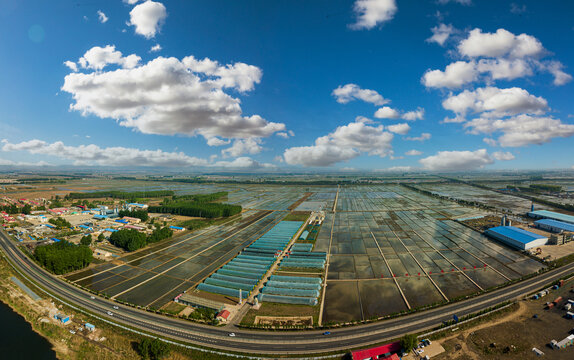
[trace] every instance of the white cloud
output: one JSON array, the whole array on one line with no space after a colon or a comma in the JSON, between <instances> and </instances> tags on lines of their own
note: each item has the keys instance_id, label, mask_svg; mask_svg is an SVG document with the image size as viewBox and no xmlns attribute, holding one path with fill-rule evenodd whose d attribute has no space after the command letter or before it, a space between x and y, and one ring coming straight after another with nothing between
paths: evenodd
<instances>
[{"instance_id":1,"label":"white cloud","mask_svg":"<svg viewBox=\"0 0 574 360\"><path fill-rule=\"evenodd\" d=\"M218 161L210 166L216 167L251 170L275 168L276 166L272 164L268 163L261 163L248 157L240 157L232 161Z\"/></svg>"},{"instance_id":2,"label":"white cloud","mask_svg":"<svg viewBox=\"0 0 574 360\"><path fill-rule=\"evenodd\" d=\"M487 80L497 80L501 79L510 80L527 76L531 76L533 74L532 69L529 63L522 59L515 59L511 60L503 59L481 59L477 65L477 72L490 74Z\"/></svg>"},{"instance_id":3,"label":"white cloud","mask_svg":"<svg viewBox=\"0 0 574 360\"><path fill-rule=\"evenodd\" d=\"M516 116L505 119L493 118L480 118L474 119L465 124L465 128L467 128L471 134L484 134L503 133L496 141L501 147L517 147L535 144L541 144L550 142L553 138L560 137L569 137L574 135L574 125L562 123L559 119L555 119L551 117L532 116L525 114L521 114Z\"/></svg>"},{"instance_id":4,"label":"white cloud","mask_svg":"<svg viewBox=\"0 0 574 360\"><path fill-rule=\"evenodd\" d=\"M157 52L162 50L162 48L160 44L155 44L155 45L151 47L149 51L150 53Z\"/></svg>"},{"instance_id":5,"label":"white cloud","mask_svg":"<svg viewBox=\"0 0 574 360\"><path fill-rule=\"evenodd\" d=\"M204 166L208 164L206 160L188 156L181 152L166 152L162 150L142 150L134 148L114 147L102 148L94 144L75 146L68 146L60 141L49 143L41 140L36 139L13 144L3 139L2 151L24 151L34 154L38 154L52 156L73 161L77 164L84 164L108 166L147 166L170 167L199 166Z\"/></svg>"},{"instance_id":6,"label":"white cloud","mask_svg":"<svg viewBox=\"0 0 574 360\"><path fill-rule=\"evenodd\" d=\"M396 119L400 117L400 113L396 110L390 107L387 106L383 106L385 107L380 108L375 112L374 116L375 118L384 119L382 118L391 119Z\"/></svg>"},{"instance_id":7,"label":"white cloud","mask_svg":"<svg viewBox=\"0 0 574 360\"><path fill-rule=\"evenodd\" d=\"M366 118L357 118L355 122L339 127L333 132L325 136L318 138L313 146L295 147L286 149L284 153L284 158L287 163L292 165L315 166L329 166L339 162L349 160L358 156L363 152L373 155L384 157L392 154L392 148L391 143L394 136L391 132L385 132L382 125L374 126L370 126Z\"/></svg>"},{"instance_id":8,"label":"white cloud","mask_svg":"<svg viewBox=\"0 0 574 360\"><path fill-rule=\"evenodd\" d=\"M132 54L124 57L120 51L116 51L114 45L107 45L103 47L96 46L90 49L78 60L78 64L84 69L101 70L109 64L113 64L121 66L121 67L130 69L136 67L142 59L138 55Z\"/></svg>"},{"instance_id":9,"label":"white cloud","mask_svg":"<svg viewBox=\"0 0 574 360\"><path fill-rule=\"evenodd\" d=\"M427 42L433 42L438 44L442 47L448 39L452 34L454 32L454 28L451 24L447 25L442 23L437 26L433 27L431 30L433 34L430 38L426 39Z\"/></svg>"},{"instance_id":10,"label":"white cloud","mask_svg":"<svg viewBox=\"0 0 574 360\"><path fill-rule=\"evenodd\" d=\"M65 61L64 64L66 66L71 70L74 72L76 72L78 71L78 67L76 63L71 61Z\"/></svg>"},{"instance_id":11,"label":"white cloud","mask_svg":"<svg viewBox=\"0 0 574 360\"><path fill-rule=\"evenodd\" d=\"M423 141L427 140L431 138L431 134L429 133L422 133L421 136L417 137L407 137L406 140L413 141Z\"/></svg>"},{"instance_id":12,"label":"white cloud","mask_svg":"<svg viewBox=\"0 0 574 360\"><path fill-rule=\"evenodd\" d=\"M478 79L478 73L474 62L457 61L448 65L444 72L440 70L427 70L420 81L427 87L434 88L443 88L445 87L450 89L459 88Z\"/></svg>"},{"instance_id":13,"label":"white cloud","mask_svg":"<svg viewBox=\"0 0 574 360\"><path fill-rule=\"evenodd\" d=\"M261 69L255 66L242 63L229 64L222 66L216 61L206 58L199 60L192 56L188 56L181 61L192 71L210 76L217 77L212 81L217 85L224 88L234 88L240 92L244 92L253 90L255 85L260 82L262 75Z\"/></svg>"},{"instance_id":14,"label":"white cloud","mask_svg":"<svg viewBox=\"0 0 574 360\"><path fill-rule=\"evenodd\" d=\"M123 0L123 2L128 4L133 5L140 1L141 0Z\"/></svg>"},{"instance_id":15,"label":"white cloud","mask_svg":"<svg viewBox=\"0 0 574 360\"><path fill-rule=\"evenodd\" d=\"M284 160L283 156L279 155L278 155L276 156L275 156L273 161L281 163L285 162L284 161Z\"/></svg>"},{"instance_id":16,"label":"white cloud","mask_svg":"<svg viewBox=\"0 0 574 360\"><path fill-rule=\"evenodd\" d=\"M563 71L564 65L557 61L548 61L550 62L541 63L541 66L553 75L554 79L553 83L558 86L566 84L572 80L572 75L568 74Z\"/></svg>"},{"instance_id":17,"label":"white cloud","mask_svg":"<svg viewBox=\"0 0 574 360\"><path fill-rule=\"evenodd\" d=\"M496 33L483 33L481 29L476 28L470 31L468 38L461 41L458 47L460 54L470 57L500 57L507 56L511 58L536 57L544 54L544 49L540 41L534 37L526 34L516 35L502 28L497 30Z\"/></svg>"},{"instance_id":18,"label":"white cloud","mask_svg":"<svg viewBox=\"0 0 574 360\"><path fill-rule=\"evenodd\" d=\"M209 140L214 137L233 138L267 137L277 132L285 131L285 124L269 122L258 115L243 116L239 99L223 91L231 88L241 92L252 90L255 84L260 82L262 71L257 67L241 63L223 65L209 59L198 61L192 56L182 59L158 57L145 64L131 68L89 73L71 73L66 76L62 90L72 94L74 101L69 108L80 112L84 115L92 114L101 118L111 118L117 120L121 126L133 128L147 134L173 135L178 134L193 136L199 134ZM110 60L104 60L95 64L105 64Z\"/></svg>"},{"instance_id":19,"label":"white cloud","mask_svg":"<svg viewBox=\"0 0 574 360\"><path fill-rule=\"evenodd\" d=\"M294 147L286 149L284 153L285 162L291 165L313 166L322 167L329 166L342 161L346 161L354 158L360 155L359 152L351 148L342 148L332 145L317 144L313 146Z\"/></svg>"},{"instance_id":20,"label":"white cloud","mask_svg":"<svg viewBox=\"0 0 574 360\"><path fill-rule=\"evenodd\" d=\"M98 18L101 23L106 23L109 19L106 15L105 13L104 13L100 10L97 11Z\"/></svg>"},{"instance_id":21,"label":"white cloud","mask_svg":"<svg viewBox=\"0 0 574 360\"><path fill-rule=\"evenodd\" d=\"M224 140L217 137L211 137L207 139L207 144L210 146L221 146L226 145L230 143L230 140Z\"/></svg>"},{"instance_id":22,"label":"white cloud","mask_svg":"<svg viewBox=\"0 0 574 360\"><path fill-rule=\"evenodd\" d=\"M354 84L347 84L343 86L340 86L333 90L332 95L336 98L336 102L344 104L357 99L379 106L386 104L390 102L389 100L383 98L379 93L374 90L366 89L361 89L358 85Z\"/></svg>"},{"instance_id":23,"label":"white cloud","mask_svg":"<svg viewBox=\"0 0 574 360\"><path fill-rule=\"evenodd\" d=\"M504 152L498 151L500 152L496 152L492 153L492 157L497 160L501 161L505 161L514 160L515 158L515 156L510 152Z\"/></svg>"},{"instance_id":24,"label":"white cloud","mask_svg":"<svg viewBox=\"0 0 574 360\"><path fill-rule=\"evenodd\" d=\"M130 20L128 25L135 26L135 32L149 39L154 38L157 33L161 30L161 27L167 16L166 7L161 3L149 0L137 5L130 11Z\"/></svg>"},{"instance_id":25,"label":"white cloud","mask_svg":"<svg viewBox=\"0 0 574 360\"><path fill-rule=\"evenodd\" d=\"M229 156L234 157L238 157L245 154L256 154L260 153L263 149L261 145L261 139L257 138L250 138L246 139L239 139L235 140L233 144L230 148L224 149L220 153L225 157Z\"/></svg>"},{"instance_id":26,"label":"white cloud","mask_svg":"<svg viewBox=\"0 0 574 360\"><path fill-rule=\"evenodd\" d=\"M354 13L357 18L357 22L349 27L356 30L370 29L387 21L392 20L397 10L396 0L356 0L353 7Z\"/></svg>"},{"instance_id":27,"label":"white cloud","mask_svg":"<svg viewBox=\"0 0 574 360\"><path fill-rule=\"evenodd\" d=\"M525 90L517 87L502 89L494 87L486 87L477 89L472 91L466 90L456 95L452 95L443 101L442 105L445 109L450 110L463 117L469 111L476 113L485 113L491 116L497 116L512 115L520 113L541 114L549 108L547 102L544 98L531 95Z\"/></svg>"},{"instance_id":28,"label":"white cloud","mask_svg":"<svg viewBox=\"0 0 574 360\"><path fill-rule=\"evenodd\" d=\"M408 121L422 120L424 117L425 111L424 109L419 107L417 110L407 112L402 115L401 118Z\"/></svg>"},{"instance_id":29,"label":"white cloud","mask_svg":"<svg viewBox=\"0 0 574 360\"><path fill-rule=\"evenodd\" d=\"M418 150L412 149L414 150L410 150L405 153L405 155L410 156L418 156L423 154L424 153Z\"/></svg>"},{"instance_id":30,"label":"white cloud","mask_svg":"<svg viewBox=\"0 0 574 360\"><path fill-rule=\"evenodd\" d=\"M485 149L481 149L474 151L440 151L435 155L424 158L419 161L425 169L433 171L452 171L471 170L484 167L486 165L494 163L494 160L490 157Z\"/></svg>"},{"instance_id":31,"label":"white cloud","mask_svg":"<svg viewBox=\"0 0 574 360\"><path fill-rule=\"evenodd\" d=\"M410 131L411 127L406 123L403 123L399 124L391 125L387 126L387 129L391 132L396 134L405 135Z\"/></svg>"},{"instance_id":32,"label":"white cloud","mask_svg":"<svg viewBox=\"0 0 574 360\"><path fill-rule=\"evenodd\" d=\"M289 138L289 134L286 132L280 132L276 133L276 135L282 138L287 139Z\"/></svg>"}]
</instances>

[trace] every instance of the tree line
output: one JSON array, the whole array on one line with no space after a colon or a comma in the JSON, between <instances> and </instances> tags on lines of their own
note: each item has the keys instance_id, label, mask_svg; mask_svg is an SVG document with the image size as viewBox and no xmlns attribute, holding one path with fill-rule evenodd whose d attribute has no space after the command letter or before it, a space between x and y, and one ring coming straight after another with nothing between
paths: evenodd
<instances>
[{"instance_id":1,"label":"tree line","mask_svg":"<svg viewBox=\"0 0 574 360\"><path fill-rule=\"evenodd\" d=\"M171 190L158 190L154 191L125 192L121 191L100 191L88 193L80 193L72 192L65 196L65 200L76 199L106 198L123 199L151 198L160 197L171 196L175 194L175 192Z\"/></svg>"},{"instance_id":2,"label":"tree line","mask_svg":"<svg viewBox=\"0 0 574 360\"><path fill-rule=\"evenodd\" d=\"M55 274L64 274L76 270L81 269L89 265L93 259L92 252L88 246L82 245L76 245L64 240L48 245L35 247L34 258L44 267L49 271Z\"/></svg>"},{"instance_id":3,"label":"tree line","mask_svg":"<svg viewBox=\"0 0 574 360\"><path fill-rule=\"evenodd\" d=\"M133 229L123 229L112 233L109 238L110 243L123 249L129 252L137 250L146 246L147 244L157 242L170 237L173 235L173 230L166 227L162 228L156 228L148 237L146 234Z\"/></svg>"},{"instance_id":4,"label":"tree line","mask_svg":"<svg viewBox=\"0 0 574 360\"><path fill-rule=\"evenodd\" d=\"M50 223L54 225L59 229L66 228L71 228L72 226L70 222L61 217L55 217L57 218L52 218L48 220L49 222Z\"/></svg>"},{"instance_id":5,"label":"tree line","mask_svg":"<svg viewBox=\"0 0 574 360\"><path fill-rule=\"evenodd\" d=\"M22 207L18 207L17 205L13 204L9 205L4 205L0 206L0 211L4 211L8 214L18 214L22 213L23 214L30 214L32 209L31 205L27 204L26 204Z\"/></svg>"},{"instance_id":6,"label":"tree line","mask_svg":"<svg viewBox=\"0 0 574 360\"><path fill-rule=\"evenodd\" d=\"M173 202L168 205L152 206L148 207L150 212L165 213L194 217L212 218L223 217L228 217L240 213L242 209L241 205L236 205L216 203L200 203L181 201L183 202Z\"/></svg>"}]
</instances>

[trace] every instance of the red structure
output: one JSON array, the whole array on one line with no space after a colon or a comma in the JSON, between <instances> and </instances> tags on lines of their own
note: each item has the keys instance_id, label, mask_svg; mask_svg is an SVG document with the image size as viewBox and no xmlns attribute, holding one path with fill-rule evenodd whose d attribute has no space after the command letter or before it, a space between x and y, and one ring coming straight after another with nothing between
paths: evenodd
<instances>
[{"instance_id":1,"label":"red structure","mask_svg":"<svg viewBox=\"0 0 574 360\"><path fill-rule=\"evenodd\" d=\"M353 351L351 354L353 360L377 359L390 360L398 360L399 358L395 353L401 350L401 346L399 341L377 347L368 349Z\"/></svg>"}]
</instances>

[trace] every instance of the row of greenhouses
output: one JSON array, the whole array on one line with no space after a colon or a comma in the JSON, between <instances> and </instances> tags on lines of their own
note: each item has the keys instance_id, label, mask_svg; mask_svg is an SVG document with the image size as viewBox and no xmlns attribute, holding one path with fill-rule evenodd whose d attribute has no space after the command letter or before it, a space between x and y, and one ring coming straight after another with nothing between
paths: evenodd
<instances>
[{"instance_id":1,"label":"row of greenhouses","mask_svg":"<svg viewBox=\"0 0 574 360\"><path fill-rule=\"evenodd\" d=\"M269 270L276 260L276 256L284 250L303 223L296 221L281 221L270 230L246 248L237 256L223 266L197 286L197 290L206 291L212 293L240 298L247 298Z\"/></svg>"}]
</instances>

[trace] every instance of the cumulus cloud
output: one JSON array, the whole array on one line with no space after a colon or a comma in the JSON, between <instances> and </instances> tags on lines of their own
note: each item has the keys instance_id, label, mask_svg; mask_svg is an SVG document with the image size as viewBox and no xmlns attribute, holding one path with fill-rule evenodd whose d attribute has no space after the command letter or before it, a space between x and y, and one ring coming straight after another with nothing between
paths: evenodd
<instances>
[{"instance_id":1,"label":"cumulus cloud","mask_svg":"<svg viewBox=\"0 0 574 360\"><path fill-rule=\"evenodd\" d=\"M422 120L424 117L425 110L420 107L413 111L409 111L402 114L397 110L387 106L383 106L385 107L380 108L375 112L374 117L381 119L396 119L401 118L408 121Z\"/></svg>"},{"instance_id":2,"label":"cumulus cloud","mask_svg":"<svg viewBox=\"0 0 574 360\"><path fill-rule=\"evenodd\" d=\"M250 138L246 139L238 139L234 141L233 145L229 148L222 150L221 153L224 157L230 156L233 157L238 157L245 154L256 154L260 153L263 149L261 145L261 139L257 138Z\"/></svg>"},{"instance_id":3,"label":"cumulus cloud","mask_svg":"<svg viewBox=\"0 0 574 360\"><path fill-rule=\"evenodd\" d=\"M105 13L104 13L100 10L97 11L98 19L100 22L101 23L106 23L109 19L106 15Z\"/></svg>"},{"instance_id":4,"label":"cumulus cloud","mask_svg":"<svg viewBox=\"0 0 574 360\"><path fill-rule=\"evenodd\" d=\"M356 23L350 25L351 28L357 30L370 29L385 22L392 20L397 10L396 0L356 0L353 7L354 12L357 19Z\"/></svg>"},{"instance_id":5,"label":"cumulus cloud","mask_svg":"<svg viewBox=\"0 0 574 360\"><path fill-rule=\"evenodd\" d=\"M424 109L419 107L417 110L407 112L402 115L401 118L408 121L422 120L424 117L425 111Z\"/></svg>"},{"instance_id":6,"label":"cumulus cloud","mask_svg":"<svg viewBox=\"0 0 574 360\"><path fill-rule=\"evenodd\" d=\"M488 116L497 116L512 115L520 113L539 114L545 112L548 108L547 101L543 98L532 95L525 90L517 87L502 89L494 87L486 87L477 89L472 91L466 90L456 95L452 95L445 99L442 104L445 109L450 110L463 117L469 111L476 113L487 113Z\"/></svg>"},{"instance_id":7,"label":"cumulus cloud","mask_svg":"<svg viewBox=\"0 0 574 360\"><path fill-rule=\"evenodd\" d=\"M429 133L423 133L418 137L407 137L406 140L413 141L422 141L420 142L427 140L431 138L431 134Z\"/></svg>"},{"instance_id":8,"label":"cumulus cloud","mask_svg":"<svg viewBox=\"0 0 574 360\"><path fill-rule=\"evenodd\" d=\"M383 98L379 93L374 90L366 89L361 89L358 85L354 84L347 84L343 86L340 86L333 90L332 94L336 99L338 103L346 104L347 103L354 100L361 100L379 106L386 104L390 102L389 100Z\"/></svg>"},{"instance_id":9,"label":"cumulus cloud","mask_svg":"<svg viewBox=\"0 0 574 360\"><path fill-rule=\"evenodd\" d=\"M438 70L427 70L420 81L428 88L443 88L456 89L477 81L482 81L488 84L498 80L511 80L524 77L531 76L537 71L551 73L554 77L554 84L560 86L572 80L572 76L563 71L564 65L558 61L539 60L550 54L538 39L530 35L524 34L516 35L504 29L499 29L494 33L483 32L477 28L469 32L468 36L459 43L457 47L458 55L471 61L459 60L448 65L444 71ZM441 40L445 35L448 28L434 27L432 32L438 34L436 38L432 37L426 41Z\"/></svg>"},{"instance_id":10,"label":"cumulus cloud","mask_svg":"<svg viewBox=\"0 0 574 360\"><path fill-rule=\"evenodd\" d=\"M78 60L78 64L84 69L90 69L98 71L101 70L108 65L116 65L130 69L136 67L142 59L138 55L132 54L124 57L122 53L116 50L114 45L107 45L103 47L96 46L90 49ZM68 61L64 63L73 70L67 63L71 63L75 65L77 70L77 64Z\"/></svg>"},{"instance_id":11,"label":"cumulus cloud","mask_svg":"<svg viewBox=\"0 0 574 360\"><path fill-rule=\"evenodd\" d=\"M373 126L369 125L367 119L359 118L354 122L343 126L339 126L335 131L323 137L317 138L313 146L294 147L286 149L284 153L284 158L287 163L292 165L315 166L329 166L342 161L346 161L359 156L361 152L365 152L371 155L376 155L383 157L392 154L392 147L391 143L394 136L392 133L384 131L383 125Z\"/></svg>"},{"instance_id":12,"label":"cumulus cloud","mask_svg":"<svg viewBox=\"0 0 574 360\"><path fill-rule=\"evenodd\" d=\"M133 5L139 2L141 0L123 0L123 2L129 4L129 5Z\"/></svg>"},{"instance_id":13,"label":"cumulus cloud","mask_svg":"<svg viewBox=\"0 0 574 360\"><path fill-rule=\"evenodd\" d=\"M405 135L410 131L411 127L406 123L403 123L399 124L391 125L387 126L387 129L391 132L396 134Z\"/></svg>"},{"instance_id":14,"label":"cumulus cloud","mask_svg":"<svg viewBox=\"0 0 574 360\"><path fill-rule=\"evenodd\" d=\"M261 163L248 157L240 157L232 161L218 161L211 165L213 167L218 167L236 169L252 170L263 169L275 168L276 166L272 164L268 163Z\"/></svg>"},{"instance_id":15,"label":"cumulus cloud","mask_svg":"<svg viewBox=\"0 0 574 360\"><path fill-rule=\"evenodd\" d=\"M71 70L74 72L76 72L78 71L78 67L76 63L71 61L65 61L64 64L66 66Z\"/></svg>"},{"instance_id":16,"label":"cumulus cloud","mask_svg":"<svg viewBox=\"0 0 574 360\"><path fill-rule=\"evenodd\" d=\"M435 155L420 159L419 162L425 169L433 171L452 171L473 170L478 168L482 168L486 165L494 163L493 158L487 153L486 149L481 149L474 151L440 151Z\"/></svg>"},{"instance_id":17,"label":"cumulus cloud","mask_svg":"<svg viewBox=\"0 0 574 360\"><path fill-rule=\"evenodd\" d=\"M261 70L255 66L239 63L224 65L209 59L197 60L192 55L182 59L158 57L145 64L129 68L124 68L88 73L71 73L66 76L62 89L71 94L74 101L69 108L85 115L91 114L101 118L115 119L122 126L133 128L147 134L173 135L178 134L190 136L201 135L208 140L214 137L235 138L267 137L277 132L285 131L285 124L269 122L258 115L243 116L239 99L223 91L228 89L243 93L252 89L260 81L262 74ZM106 57L104 60L85 60L86 67L98 69L113 61Z\"/></svg>"},{"instance_id":18,"label":"cumulus cloud","mask_svg":"<svg viewBox=\"0 0 574 360\"><path fill-rule=\"evenodd\" d=\"M533 116L526 114L521 114L508 118L502 119L481 117L470 121L463 126L472 134L484 134L503 133L496 141L501 147L518 147L536 144L541 144L550 142L554 138L561 137L565 138L574 135L574 125L570 124L564 124L558 119L547 116Z\"/></svg>"},{"instance_id":19,"label":"cumulus cloud","mask_svg":"<svg viewBox=\"0 0 574 360\"><path fill-rule=\"evenodd\" d=\"M499 29L494 33L483 33L481 29L476 28L470 31L468 38L461 41L458 47L460 54L473 58L476 57L502 57L506 56L512 58L535 57L543 55L545 51L540 41L535 37L525 34L516 35L504 29Z\"/></svg>"},{"instance_id":20,"label":"cumulus cloud","mask_svg":"<svg viewBox=\"0 0 574 360\"><path fill-rule=\"evenodd\" d=\"M526 61L522 59L515 59L511 60L503 59L481 59L478 63L476 68L479 73L486 73L490 76L486 80L501 80L499 79L510 80L533 75L532 66Z\"/></svg>"},{"instance_id":21,"label":"cumulus cloud","mask_svg":"<svg viewBox=\"0 0 574 360\"><path fill-rule=\"evenodd\" d=\"M157 45L152 46L149 51L151 53L158 52L162 50L162 48L160 44L155 44Z\"/></svg>"},{"instance_id":22,"label":"cumulus cloud","mask_svg":"<svg viewBox=\"0 0 574 360\"><path fill-rule=\"evenodd\" d=\"M498 151L500 152L496 152L492 153L492 157L497 160L502 161L507 161L515 159L515 156L510 152L504 152Z\"/></svg>"},{"instance_id":23,"label":"cumulus cloud","mask_svg":"<svg viewBox=\"0 0 574 360\"><path fill-rule=\"evenodd\" d=\"M165 7L162 3L149 0L137 5L130 11L130 20L128 25L135 27L135 32L138 34L143 36L148 39L154 38L161 28L167 16L167 12Z\"/></svg>"},{"instance_id":24,"label":"cumulus cloud","mask_svg":"<svg viewBox=\"0 0 574 360\"><path fill-rule=\"evenodd\" d=\"M457 61L448 65L444 71L438 70L427 70L421 80L424 86L431 88L447 88L452 89L459 88L467 84L475 81L478 77L478 73L474 62Z\"/></svg>"},{"instance_id":25,"label":"cumulus cloud","mask_svg":"<svg viewBox=\"0 0 574 360\"><path fill-rule=\"evenodd\" d=\"M201 166L207 165L207 160L191 157L181 152L167 152L160 150L142 150L134 148L118 147L114 147L102 148L94 144L75 146L68 146L60 141L49 143L36 139L31 140L18 143L13 143L3 140L2 151L24 151L34 154L38 154L52 156L73 161L77 164L83 164L109 166L149 166L168 167Z\"/></svg>"},{"instance_id":26,"label":"cumulus cloud","mask_svg":"<svg viewBox=\"0 0 574 360\"><path fill-rule=\"evenodd\" d=\"M409 172L415 170L416 170L416 168L409 166L393 166L395 167L390 167L386 169L382 169L377 172Z\"/></svg>"},{"instance_id":27,"label":"cumulus cloud","mask_svg":"<svg viewBox=\"0 0 574 360\"><path fill-rule=\"evenodd\" d=\"M492 146L496 146L498 145L497 141L491 138L483 138L483 142L484 142L489 145Z\"/></svg>"},{"instance_id":28,"label":"cumulus cloud","mask_svg":"<svg viewBox=\"0 0 574 360\"><path fill-rule=\"evenodd\" d=\"M410 156L418 156L423 154L424 153L418 150L412 149L414 150L410 150L405 153L405 155Z\"/></svg>"},{"instance_id":29,"label":"cumulus cloud","mask_svg":"<svg viewBox=\"0 0 574 360\"><path fill-rule=\"evenodd\" d=\"M426 39L427 42L433 42L438 44L442 47L448 39L453 33L454 32L454 28L451 24L447 25L442 23L437 26L431 28L431 30L433 34L430 38Z\"/></svg>"},{"instance_id":30,"label":"cumulus cloud","mask_svg":"<svg viewBox=\"0 0 574 360\"><path fill-rule=\"evenodd\" d=\"M385 107L380 108L375 112L374 117L377 118L381 119L385 118L388 119L396 119L400 117L400 115L399 111L387 106L383 106Z\"/></svg>"}]
</instances>

